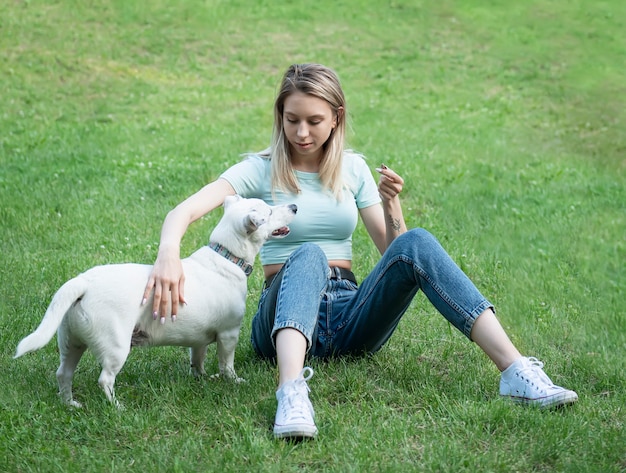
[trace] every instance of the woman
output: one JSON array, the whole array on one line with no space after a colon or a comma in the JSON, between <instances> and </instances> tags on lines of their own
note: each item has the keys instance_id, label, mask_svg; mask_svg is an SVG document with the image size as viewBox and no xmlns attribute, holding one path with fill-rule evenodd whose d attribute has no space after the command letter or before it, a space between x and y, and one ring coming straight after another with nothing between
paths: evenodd
<instances>
[{"instance_id":1,"label":"woman","mask_svg":"<svg viewBox=\"0 0 626 473\"><path fill-rule=\"evenodd\" d=\"M552 407L573 403L578 399L575 392L553 385L537 359L523 357L513 345L496 318L492 306L450 258L434 237L421 228L407 231L398 195L403 189L403 178L382 164L377 170L380 175L378 186L362 157L344 148L346 105L339 79L332 70L317 64L291 65L284 75L274 108L274 126L271 147L235 165L168 213L163 225L158 255L144 294L145 301L154 289L153 315L163 323L168 314L174 321L178 305L184 302L184 275L180 264L179 245L188 225L222 204L226 196L237 193L245 197L258 197L272 204L295 203L299 210L288 237L266 243L260 254L266 280L252 324L252 343L259 356L277 361L279 377L274 435L278 438L314 437L317 433L307 382L314 372L304 365L306 356L324 357L375 352L388 340L418 290L422 290L437 310L471 340L478 344L501 371L500 394L521 403ZM383 258L359 286L351 270L352 253L351 238L357 223L358 214Z\"/></svg>"}]
</instances>

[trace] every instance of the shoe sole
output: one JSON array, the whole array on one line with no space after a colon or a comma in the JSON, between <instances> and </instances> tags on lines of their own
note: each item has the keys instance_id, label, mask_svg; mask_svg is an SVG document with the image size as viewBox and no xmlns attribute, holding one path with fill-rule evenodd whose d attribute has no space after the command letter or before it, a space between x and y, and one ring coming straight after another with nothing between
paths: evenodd
<instances>
[{"instance_id":1,"label":"shoe sole","mask_svg":"<svg viewBox=\"0 0 626 473\"><path fill-rule=\"evenodd\" d=\"M274 437L278 439L292 438L294 439L315 438L318 432L317 428L314 426L303 424L299 425L293 425L278 427L280 426L274 426Z\"/></svg>"},{"instance_id":2,"label":"shoe sole","mask_svg":"<svg viewBox=\"0 0 626 473\"><path fill-rule=\"evenodd\" d=\"M544 398L532 399L505 395L501 397L507 398L518 404L521 404L527 406L537 406L543 409L554 409L573 404L579 399L576 393L570 391L562 394Z\"/></svg>"}]
</instances>

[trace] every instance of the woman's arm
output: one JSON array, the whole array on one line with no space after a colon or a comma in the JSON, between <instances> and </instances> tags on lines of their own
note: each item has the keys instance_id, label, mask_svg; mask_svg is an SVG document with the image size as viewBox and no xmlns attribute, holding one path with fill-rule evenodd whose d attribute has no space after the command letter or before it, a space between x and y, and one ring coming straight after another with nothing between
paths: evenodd
<instances>
[{"instance_id":1,"label":"woman's arm","mask_svg":"<svg viewBox=\"0 0 626 473\"><path fill-rule=\"evenodd\" d=\"M217 179L186 199L167 214L162 227L158 254L144 292L142 304L146 303L153 289L154 293L152 308L155 320L160 314L160 320L163 324L169 308L171 307L171 316L174 321L180 303L186 303L184 296L184 276L180 256L180 245L183 237L189 225L217 207L222 205L226 196L236 194L230 183L223 179Z\"/></svg>"},{"instance_id":2,"label":"woman's arm","mask_svg":"<svg viewBox=\"0 0 626 473\"><path fill-rule=\"evenodd\" d=\"M400 176L383 164L381 167L376 169L380 174L380 178L378 188L380 196L382 200L382 206L374 205L360 210L360 214L368 233L374 242L381 254L382 254L395 238L399 235L407 231L406 224L404 220L399 194L402 190L404 182Z\"/></svg>"}]
</instances>

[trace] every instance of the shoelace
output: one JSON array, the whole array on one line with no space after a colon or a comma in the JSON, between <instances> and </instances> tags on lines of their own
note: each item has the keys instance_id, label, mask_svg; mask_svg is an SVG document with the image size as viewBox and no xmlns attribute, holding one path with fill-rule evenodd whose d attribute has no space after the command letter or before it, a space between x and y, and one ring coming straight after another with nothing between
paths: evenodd
<instances>
[{"instance_id":1,"label":"shoelace","mask_svg":"<svg viewBox=\"0 0 626 473\"><path fill-rule=\"evenodd\" d=\"M543 370L543 363L534 357L529 357L526 364L519 370L518 375L525 375L524 380L538 390L543 388L544 389L553 387L554 385L550 378L547 376ZM539 379L545 386L541 386L534 382L533 379L535 377ZM534 376L528 376L527 373L530 373Z\"/></svg>"},{"instance_id":2,"label":"shoelace","mask_svg":"<svg viewBox=\"0 0 626 473\"><path fill-rule=\"evenodd\" d=\"M306 402L304 397L300 395L301 391L306 390L307 394L310 390L306 382L311 379L314 373L313 369L305 366L296 379L285 384L284 391L285 399L290 408L289 417L292 418L300 418L307 419L311 414L311 406ZM283 416L287 418L287 405L283 404Z\"/></svg>"}]
</instances>

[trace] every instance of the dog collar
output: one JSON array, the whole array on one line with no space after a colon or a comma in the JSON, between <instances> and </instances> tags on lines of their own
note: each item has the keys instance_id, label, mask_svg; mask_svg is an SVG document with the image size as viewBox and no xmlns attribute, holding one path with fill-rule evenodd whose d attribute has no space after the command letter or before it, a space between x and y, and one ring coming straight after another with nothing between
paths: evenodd
<instances>
[{"instance_id":1,"label":"dog collar","mask_svg":"<svg viewBox=\"0 0 626 473\"><path fill-rule=\"evenodd\" d=\"M224 257L242 269L247 278L250 275L254 267L243 259L234 255L227 249L219 243L209 243L209 247L215 251L220 255Z\"/></svg>"}]
</instances>

